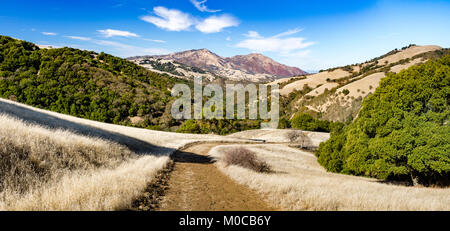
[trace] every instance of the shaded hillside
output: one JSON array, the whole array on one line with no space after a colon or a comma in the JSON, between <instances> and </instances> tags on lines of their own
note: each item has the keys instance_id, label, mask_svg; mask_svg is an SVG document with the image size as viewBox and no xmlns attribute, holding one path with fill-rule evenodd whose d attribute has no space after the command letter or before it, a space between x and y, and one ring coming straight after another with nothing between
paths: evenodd
<instances>
[{"instance_id":1,"label":"shaded hillside","mask_svg":"<svg viewBox=\"0 0 450 231\"><path fill-rule=\"evenodd\" d=\"M450 126L449 122L450 112L450 54L440 59L412 67L397 74L390 73L383 79L373 95L369 96L364 102L358 118L340 132L333 133L330 140L320 145L317 153L319 162L329 171L375 177L383 179L393 179L410 180L428 185L433 184L450 184Z\"/></svg>"},{"instance_id":2,"label":"shaded hillside","mask_svg":"<svg viewBox=\"0 0 450 231\"><path fill-rule=\"evenodd\" d=\"M102 53L98 54L94 52L69 48L49 49L40 49L31 43L0 35L0 96L38 107L83 118L104 122L161 129L167 129L175 123L170 115L171 87L178 82L187 82L179 79L148 71L144 68L126 60Z\"/></svg>"}]
</instances>

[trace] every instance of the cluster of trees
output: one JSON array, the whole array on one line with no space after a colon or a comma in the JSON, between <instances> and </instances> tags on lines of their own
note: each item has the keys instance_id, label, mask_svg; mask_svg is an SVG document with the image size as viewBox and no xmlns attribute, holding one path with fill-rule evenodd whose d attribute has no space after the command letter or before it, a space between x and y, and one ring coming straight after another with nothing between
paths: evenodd
<instances>
[{"instance_id":1,"label":"cluster of trees","mask_svg":"<svg viewBox=\"0 0 450 231\"><path fill-rule=\"evenodd\" d=\"M342 173L367 176L390 180L407 180L413 183L447 185L450 181L450 126L449 122L450 108L450 54L439 59L418 66L414 66L397 74L391 73L381 81L379 88L363 102L363 106L357 118L349 125L332 133L330 139L321 145L316 153L320 164L330 171Z\"/></svg>"},{"instance_id":2,"label":"cluster of trees","mask_svg":"<svg viewBox=\"0 0 450 231\"><path fill-rule=\"evenodd\" d=\"M310 131L325 132L330 132L336 130L341 130L344 125L343 123L317 119L310 115L310 114L305 113L301 113L293 117L290 121L290 127L297 129Z\"/></svg>"},{"instance_id":3,"label":"cluster of trees","mask_svg":"<svg viewBox=\"0 0 450 231\"><path fill-rule=\"evenodd\" d=\"M259 120L239 120L221 119L219 120L215 119L210 120L186 120L180 127L176 132L185 133L206 134L210 134L212 133L221 135L225 135L241 131L252 129L259 129L261 121Z\"/></svg>"},{"instance_id":4,"label":"cluster of trees","mask_svg":"<svg viewBox=\"0 0 450 231\"><path fill-rule=\"evenodd\" d=\"M69 48L49 49L40 49L31 43L0 35L0 96L11 99L37 107L88 119L117 124L132 125L129 118L137 116L142 117L143 121L135 126L157 128L166 130L177 123L170 115L170 103L173 99L170 92L171 87L176 83L185 81L148 71L144 68L126 60L102 53L98 54L93 52Z\"/></svg>"},{"instance_id":5,"label":"cluster of trees","mask_svg":"<svg viewBox=\"0 0 450 231\"><path fill-rule=\"evenodd\" d=\"M12 99L33 106L57 112L97 121L162 130L175 130L179 132L200 133L208 134L214 133L223 135L249 129L256 129L260 127L261 120L196 120L178 121L173 119L170 113L171 105L174 99L171 95L170 90L175 83L185 83L192 87L192 82L163 75L149 71L129 61L103 53L98 54L94 52L69 48L47 49L40 49L32 43L15 39L5 36L0 36L0 97ZM132 124L130 118L137 116L141 118L137 124Z\"/></svg>"}]
</instances>

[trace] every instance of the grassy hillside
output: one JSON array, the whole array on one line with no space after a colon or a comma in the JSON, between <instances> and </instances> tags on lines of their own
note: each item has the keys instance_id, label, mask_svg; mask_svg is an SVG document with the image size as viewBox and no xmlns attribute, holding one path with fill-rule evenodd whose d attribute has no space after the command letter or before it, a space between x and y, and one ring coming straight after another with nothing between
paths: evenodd
<instances>
[{"instance_id":1,"label":"grassy hillside","mask_svg":"<svg viewBox=\"0 0 450 231\"><path fill-rule=\"evenodd\" d=\"M72 131L51 129L28 123L6 115L0 115L0 179L0 210L117 210L129 208L133 201L141 195L159 170L166 166L169 160L168 156L156 156L149 152L148 155L139 155L125 146L106 139L76 134Z\"/></svg>"},{"instance_id":2,"label":"grassy hillside","mask_svg":"<svg viewBox=\"0 0 450 231\"><path fill-rule=\"evenodd\" d=\"M98 54L94 52L69 48L49 49L40 49L31 43L14 39L4 36L0 36L0 96L41 108L97 121L167 130L171 126L175 124L170 115L170 106L169 102L173 99L170 94L171 87L178 82L187 82L182 80L148 71L144 68L126 60L102 53ZM134 118L133 123L130 118Z\"/></svg>"},{"instance_id":3,"label":"grassy hillside","mask_svg":"<svg viewBox=\"0 0 450 231\"><path fill-rule=\"evenodd\" d=\"M351 122L358 114L361 108L362 102L368 95L372 94L379 85L380 80L386 76L389 72L397 73L404 69L430 60L434 60L450 53L450 49L443 49L437 46L422 46L410 45L400 49L396 49L386 54L363 63L344 66L321 71L320 73L308 76L304 79L288 82L281 89L282 96L281 101L283 106L282 109L286 119L292 119L293 116L300 113L308 113L319 119L332 121Z\"/></svg>"},{"instance_id":4,"label":"grassy hillside","mask_svg":"<svg viewBox=\"0 0 450 231\"><path fill-rule=\"evenodd\" d=\"M390 73L381 82L379 88L363 102L362 108L358 116L351 124L340 131L332 134L330 140L322 144L317 152L319 162L329 171L374 177L385 179L408 180L428 185L433 184L448 184L450 180L450 127L449 123L450 109L450 56L448 55L437 60L409 68L397 74Z\"/></svg>"}]
</instances>

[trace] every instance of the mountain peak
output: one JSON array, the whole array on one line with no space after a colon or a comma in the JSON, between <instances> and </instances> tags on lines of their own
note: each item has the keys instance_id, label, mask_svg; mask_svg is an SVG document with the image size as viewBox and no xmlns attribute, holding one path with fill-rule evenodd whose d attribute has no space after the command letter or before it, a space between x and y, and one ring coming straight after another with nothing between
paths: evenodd
<instances>
[{"instance_id":1,"label":"mountain peak","mask_svg":"<svg viewBox=\"0 0 450 231\"><path fill-rule=\"evenodd\" d=\"M251 53L247 55L249 56L264 57L269 58L265 56L260 53Z\"/></svg>"},{"instance_id":2,"label":"mountain peak","mask_svg":"<svg viewBox=\"0 0 450 231\"><path fill-rule=\"evenodd\" d=\"M259 53L253 53L246 55L238 55L231 57L222 57L205 48L200 49L195 49L164 55L152 56L156 58L167 59L173 60L186 65L203 69L212 72L219 76L223 76L227 78L238 79L244 79L254 81L259 81L260 78L273 79L295 76L306 74L304 71L296 67L292 67L281 64Z\"/></svg>"}]
</instances>

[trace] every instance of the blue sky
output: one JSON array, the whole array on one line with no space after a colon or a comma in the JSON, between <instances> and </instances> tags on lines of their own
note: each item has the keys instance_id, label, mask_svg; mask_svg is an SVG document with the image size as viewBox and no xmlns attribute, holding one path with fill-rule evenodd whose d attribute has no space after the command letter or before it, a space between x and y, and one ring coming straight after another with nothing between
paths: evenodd
<instances>
[{"instance_id":1,"label":"blue sky","mask_svg":"<svg viewBox=\"0 0 450 231\"><path fill-rule=\"evenodd\" d=\"M282 63L299 67L305 70L315 70L361 62L383 54L395 48L400 48L409 44L450 46L450 1L347 1L249 0L245 1L231 0L224 1L214 0L149 0L59 1L53 0L29 1L19 0L11 1L1 0L0 17L0 34L6 35L44 45L52 45L58 47L67 46L96 51L101 51L122 57L149 54L161 54L191 49L206 48L224 57L255 52L264 54Z\"/></svg>"}]
</instances>

